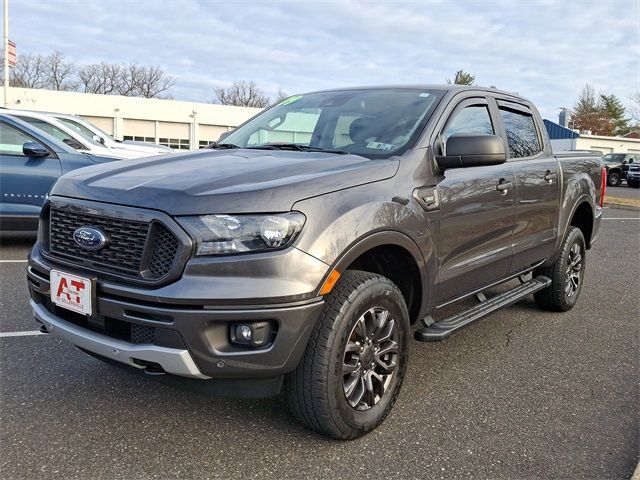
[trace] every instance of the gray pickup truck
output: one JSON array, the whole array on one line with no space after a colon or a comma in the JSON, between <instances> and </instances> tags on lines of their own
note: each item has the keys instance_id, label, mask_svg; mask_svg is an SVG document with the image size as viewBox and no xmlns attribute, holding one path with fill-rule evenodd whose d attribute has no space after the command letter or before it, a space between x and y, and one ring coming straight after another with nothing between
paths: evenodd
<instances>
[{"instance_id":1,"label":"gray pickup truck","mask_svg":"<svg viewBox=\"0 0 640 480\"><path fill-rule=\"evenodd\" d=\"M593 245L600 223L606 179L601 157L587 153L554 155L536 107L522 97L492 89L452 86L402 86L332 90L293 96L254 117L208 149L177 155L90 167L67 174L55 184L42 209L38 240L29 256L28 277L33 312L43 331L64 339L102 360L167 381L206 388L223 395L268 396L284 391L294 416L312 429L338 439L357 438L379 425L393 406L405 376L411 332L417 341L438 341L486 315L533 293L540 308L562 312L574 307L583 283L586 251ZM470 297L477 300L473 307L459 306L455 314L444 319L440 309Z\"/></svg>"}]
</instances>

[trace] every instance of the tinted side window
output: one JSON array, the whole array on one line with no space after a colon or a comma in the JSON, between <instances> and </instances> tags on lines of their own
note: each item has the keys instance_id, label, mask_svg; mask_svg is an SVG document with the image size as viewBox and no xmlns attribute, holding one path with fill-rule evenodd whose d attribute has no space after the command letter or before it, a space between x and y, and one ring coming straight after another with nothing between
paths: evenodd
<instances>
[{"instance_id":1,"label":"tinted side window","mask_svg":"<svg viewBox=\"0 0 640 480\"><path fill-rule=\"evenodd\" d=\"M9 155L14 155L23 156L23 147L24 143L33 141L33 139L16 129L4 123L0 123L0 154Z\"/></svg>"},{"instance_id":2,"label":"tinted side window","mask_svg":"<svg viewBox=\"0 0 640 480\"><path fill-rule=\"evenodd\" d=\"M535 125L533 117L531 115L521 112L517 112L501 108L500 111L501 118L506 132L508 145L511 158L520 158L534 155L542 151L541 145Z\"/></svg>"},{"instance_id":3,"label":"tinted side window","mask_svg":"<svg viewBox=\"0 0 640 480\"><path fill-rule=\"evenodd\" d=\"M454 114L454 115L449 121L443 133L443 140L446 144L447 139L453 135L474 134L479 134L494 135L494 130L487 106L483 105L476 105L467 107Z\"/></svg>"}]
</instances>

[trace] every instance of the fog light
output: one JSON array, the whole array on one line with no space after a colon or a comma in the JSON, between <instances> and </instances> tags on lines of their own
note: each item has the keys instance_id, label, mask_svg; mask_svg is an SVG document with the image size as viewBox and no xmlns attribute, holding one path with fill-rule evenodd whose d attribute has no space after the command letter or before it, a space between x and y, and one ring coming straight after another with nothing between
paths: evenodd
<instances>
[{"instance_id":1,"label":"fog light","mask_svg":"<svg viewBox=\"0 0 640 480\"><path fill-rule=\"evenodd\" d=\"M271 340L272 333L271 322L267 321L262 321L260 322L242 323L232 324L230 330L231 342L235 344L254 347L261 347L267 345Z\"/></svg>"}]
</instances>

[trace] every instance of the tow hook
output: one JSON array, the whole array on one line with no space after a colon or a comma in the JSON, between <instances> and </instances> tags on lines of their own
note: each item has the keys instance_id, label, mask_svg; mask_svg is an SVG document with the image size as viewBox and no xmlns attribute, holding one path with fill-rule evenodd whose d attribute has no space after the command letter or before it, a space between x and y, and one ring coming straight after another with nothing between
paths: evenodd
<instances>
[{"instance_id":1,"label":"tow hook","mask_svg":"<svg viewBox=\"0 0 640 480\"><path fill-rule=\"evenodd\" d=\"M44 334L49 334L50 332L45 325L41 325L39 331Z\"/></svg>"}]
</instances>

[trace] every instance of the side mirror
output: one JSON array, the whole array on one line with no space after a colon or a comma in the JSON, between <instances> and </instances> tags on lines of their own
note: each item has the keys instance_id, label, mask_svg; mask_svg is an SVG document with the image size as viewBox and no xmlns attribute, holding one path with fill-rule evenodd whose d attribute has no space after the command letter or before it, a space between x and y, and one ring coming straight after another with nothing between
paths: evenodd
<instances>
[{"instance_id":1,"label":"side mirror","mask_svg":"<svg viewBox=\"0 0 640 480\"><path fill-rule=\"evenodd\" d=\"M446 155L442 156L436 156L436 161L440 169L444 170L452 168L460 168L477 166L496 165L506 162L506 154L503 141L500 137L493 135L454 135L447 140L446 147Z\"/></svg>"},{"instance_id":2,"label":"side mirror","mask_svg":"<svg viewBox=\"0 0 640 480\"><path fill-rule=\"evenodd\" d=\"M36 142L25 142L22 149L24 155L30 157L42 158L50 155L49 150L42 145Z\"/></svg>"},{"instance_id":3,"label":"side mirror","mask_svg":"<svg viewBox=\"0 0 640 480\"><path fill-rule=\"evenodd\" d=\"M92 136L93 140L104 145L105 143L105 139L96 134Z\"/></svg>"},{"instance_id":4,"label":"side mirror","mask_svg":"<svg viewBox=\"0 0 640 480\"><path fill-rule=\"evenodd\" d=\"M218 142L222 141L225 138L233 132L231 131L226 131L228 132L223 132L219 137Z\"/></svg>"},{"instance_id":5,"label":"side mirror","mask_svg":"<svg viewBox=\"0 0 640 480\"><path fill-rule=\"evenodd\" d=\"M79 141L73 138L66 138L62 140L65 144L77 150L81 150L85 149L85 146Z\"/></svg>"}]
</instances>

